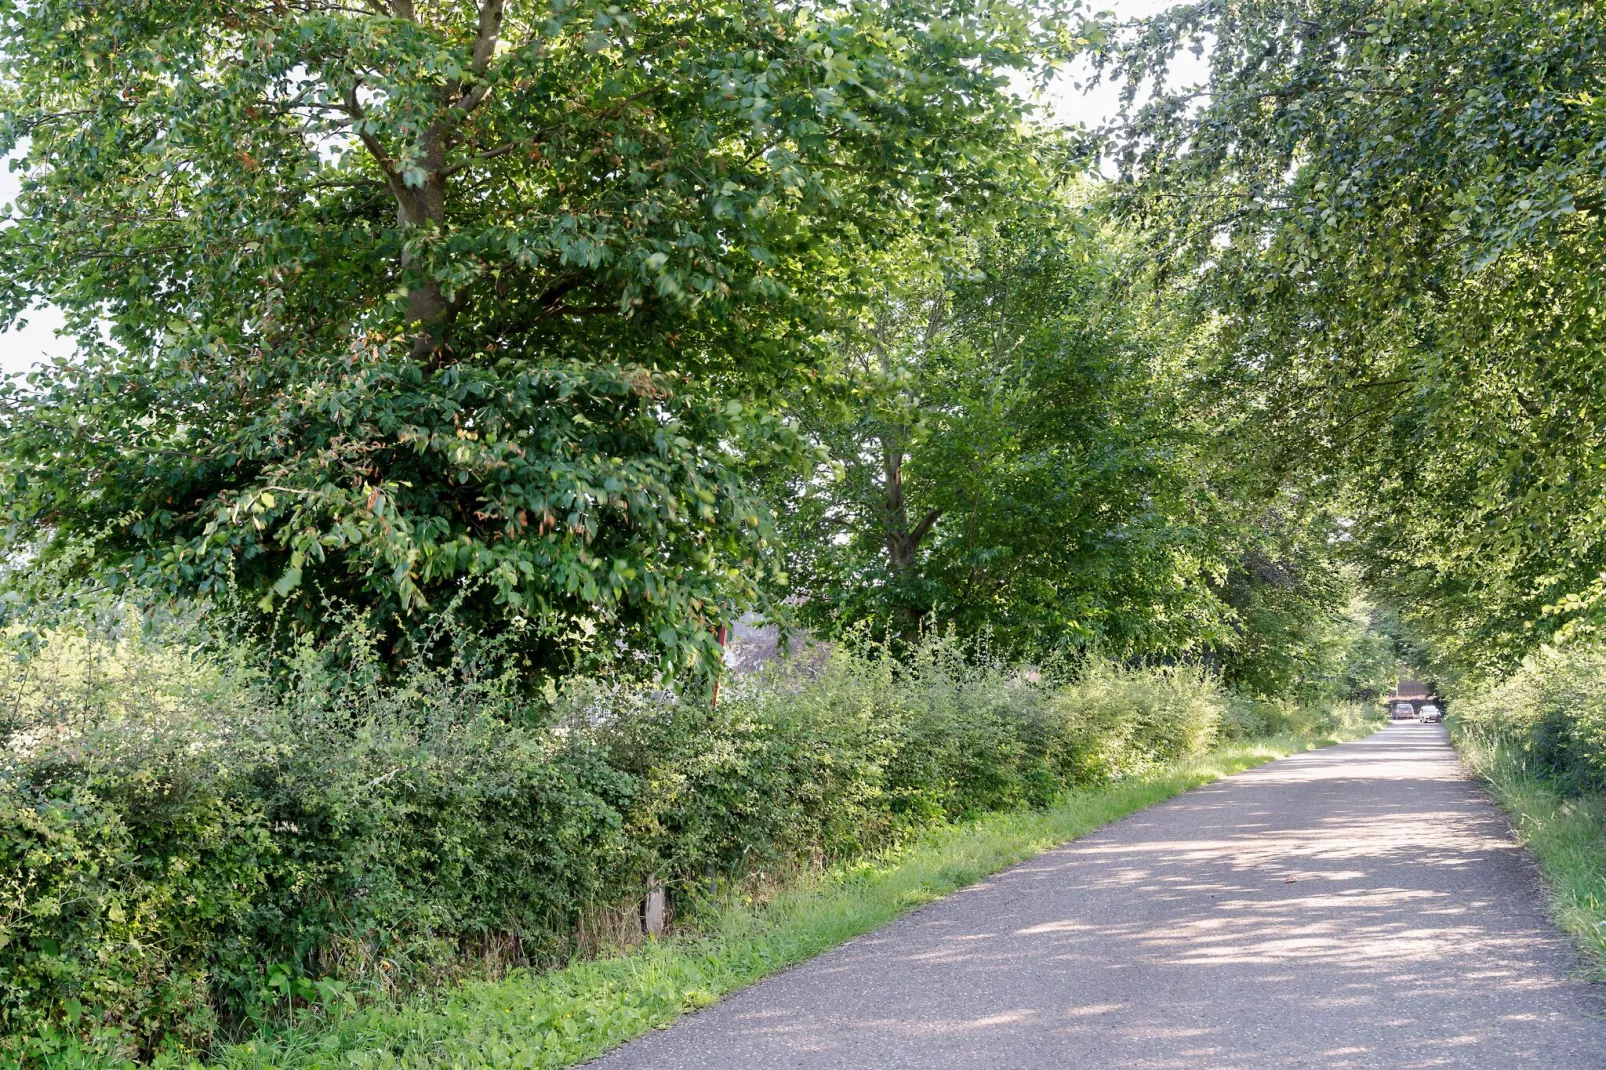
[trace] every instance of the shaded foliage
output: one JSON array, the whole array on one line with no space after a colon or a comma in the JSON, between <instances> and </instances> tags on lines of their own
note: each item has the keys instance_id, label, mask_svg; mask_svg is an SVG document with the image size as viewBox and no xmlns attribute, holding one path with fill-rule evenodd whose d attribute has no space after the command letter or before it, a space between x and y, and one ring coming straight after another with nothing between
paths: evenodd
<instances>
[{"instance_id":1,"label":"shaded foliage","mask_svg":"<svg viewBox=\"0 0 1606 1070\"><path fill-rule=\"evenodd\" d=\"M974 230L971 242L944 261L910 249L888 265L886 286L858 332L841 337L835 352L841 391L799 412L800 427L826 457L806 478L782 488L789 572L804 618L829 631L869 624L875 632L909 636L923 624L983 633L1012 652L1093 646L1120 653L1184 652L1221 630L1225 610L1210 588L1222 562L1222 516L1202 476L1196 427L1184 406L1176 355L1146 316L1164 315L1118 286L1122 250L1114 234L1095 229L1098 212L1052 193L1032 211Z\"/></svg>"},{"instance_id":2,"label":"shaded foliage","mask_svg":"<svg viewBox=\"0 0 1606 1070\"><path fill-rule=\"evenodd\" d=\"M1222 318L1216 377L1222 392L1245 402L1235 448L1281 477L1343 497L1369 583L1411 614L1417 626L1466 663L1508 667L1558 629L1592 631L1602 591L1600 410L1603 148L1599 86L1604 15L1599 5L1507 4L1486 0L1188 3L1111 37L1105 70L1145 88L1112 138L1127 214L1153 237L1159 261ZM1209 42L1208 86L1161 84L1178 50Z\"/></svg>"},{"instance_id":3,"label":"shaded foliage","mask_svg":"<svg viewBox=\"0 0 1606 1070\"><path fill-rule=\"evenodd\" d=\"M399 651L415 644L425 611L447 606L480 630L521 626L536 669L562 669L578 635L599 629L676 667L707 666L720 604L757 598L774 565L768 511L741 483L741 466L792 444L767 399L813 360L810 340L862 286L863 252L909 232L940 233L948 199L985 202L1012 164L1024 104L1005 84L1010 72L1027 75L1068 33L1010 4L891 2L830 7L697 0L630 10L588 0L203 5L175 0L1 3L0 148L18 151L23 193L0 237L0 312L8 322L39 301L65 311L80 353L5 388L0 415L0 478L9 547L68 562L80 576L210 596L231 588L296 632L322 632L330 599L373 609Z\"/></svg>"}]
</instances>

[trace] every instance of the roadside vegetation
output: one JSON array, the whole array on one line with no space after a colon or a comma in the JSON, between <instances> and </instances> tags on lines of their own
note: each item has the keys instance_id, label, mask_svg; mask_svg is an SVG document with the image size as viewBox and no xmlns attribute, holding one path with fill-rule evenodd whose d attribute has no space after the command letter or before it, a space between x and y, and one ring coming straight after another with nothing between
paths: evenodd
<instances>
[{"instance_id":1,"label":"roadside vegetation","mask_svg":"<svg viewBox=\"0 0 1606 1070\"><path fill-rule=\"evenodd\" d=\"M1601 894L1593 837L1606 769L1603 336L1602 10L1486 0L1199 2L1128 22L1058 0L663 0L299 0L295 3L0 1L0 145L20 189L0 223L0 327L52 307L76 350L0 386L0 1064L349 1061L569 1061L1084 828L1244 762L1357 728L1407 660L1451 698L1460 743L1522 818L1572 928L1588 936ZM1042 103L1070 68L1131 90L1103 129L1065 128ZM772 623L794 653L747 677L727 672L725 638L737 621ZM664 892L669 938L643 947L644 897ZM1172 76L1187 51L1208 55L1203 87Z\"/></svg>"},{"instance_id":2,"label":"roadside vegetation","mask_svg":"<svg viewBox=\"0 0 1606 1070\"><path fill-rule=\"evenodd\" d=\"M233 650L213 651L191 624L147 635L132 621L45 634L7 682L11 737L0 771L0 823L9 857L0 963L11 1057L184 1058L323 1009L392 1005L461 981L495 979L513 971L544 992L540 969L618 951L640 941L640 899L651 882L664 886L680 928L724 930L739 911L777 891L818 888L823 873L882 873L857 909L823 929L823 906L805 922L764 920L713 968L719 992L810 949L907 906L930 871L987 872L1057 828L1073 831L1169 794L1216 767L1359 723L1351 706L1316 712L1230 696L1199 667L1127 668L1092 660L1070 674L1008 666L954 641L929 638L901 655L843 652L733 683L719 703L580 680L540 697L523 694L490 662L414 667L385 681L355 635L336 660L308 649L273 680ZM638 965L578 967L549 984L631 975ZM565 1010L611 1015L576 994ZM850 905L857 883L827 893ZM684 1005L683 993L648 1016Z\"/></svg>"},{"instance_id":3,"label":"roadside vegetation","mask_svg":"<svg viewBox=\"0 0 1606 1070\"><path fill-rule=\"evenodd\" d=\"M1606 846L1606 795L1569 793L1527 767L1507 743L1461 734L1455 740L1463 760L1476 772L1510 816L1519 841L1533 853L1540 866L1553 918L1588 953L1594 980L1606 980Z\"/></svg>"},{"instance_id":4,"label":"roadside vegetation","mask_svg":"<svg viewBox=\"0 0 1606 1070\"><path fill-rule=\"evenodd\" d=\"M1347 709L1309 721L1317 735L1290 734L1221 744L1203 755L1158 763L1119 781L1071 790L1046 808L998 812L935 828L900 846L740 895L715 899L699 910L682 935L548 972L518 971L499 981L469 983L438 999L354 1013L338 1005L317 1007L306 1025L276 1029L218 1052L217 1065L233 1068L312 1068L347 1062L360 1052L371 1066L510 1065L559 1068L574 1065L789 965L820 953L992 873L1192 787L1307 748L1371 731L1377 721Z\"/></svg>"},{"instance_id":5,"label":"roadside vegetation","mask_svg":"<svg viewBox=\"0 0 1606 1070\"><path fill-rule=\"evenodd\" d=\"M1591 955L1597 977L1606 978L1606 654L1590 644L1573 648L1544 650L1496 686L1469 688L1466 697L1455 704L1451 725L1461 754L1512 817L1514 830L1539 861L1555 918Z\"/></svg>"}]
</instances>

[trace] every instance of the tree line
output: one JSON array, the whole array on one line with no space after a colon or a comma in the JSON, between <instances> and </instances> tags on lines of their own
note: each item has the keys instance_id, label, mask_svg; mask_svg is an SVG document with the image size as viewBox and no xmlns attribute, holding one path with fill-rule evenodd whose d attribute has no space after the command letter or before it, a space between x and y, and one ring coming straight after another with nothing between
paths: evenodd
<instances>
[{"instance_id":1,"label":"tree line","mask_svg":"<svg viewBox=\"0 0 1606 1070\"><path fill-rule=\"evenodd\" d=\"M1342 675L1362 644L1412 633L1461 666L1496 672L1554 636L1592 632L1602 597L1598 391L1599 13L1591 6L1349 0L1187 4L1134 23L1060 4L901 0L829 6L699 0L640 8L583 0L317 0L229 5L144 3L0 5L6 40L0 136L22 186L0 238L0 315L14 322L45 302L64 311L78 351L0 389L0 483L12 608L98 597L199 600L269 646L334 635L351 612L367 615L397 658L421 650L439 618L512 644L533 681L624 659L687 679L716 670L720 626L752 610L832 636L909 640L928 628L984 637L1016 657L1092 649L1121 658L1201 661L1260 694L1285 693ZM1074 59L1124 86L1123 113L1101 131L1058 129L1033 95ZM1207 83L1180 86L1168 75L1180 52L1208 48Z\"/></svg>"}]
</instances>

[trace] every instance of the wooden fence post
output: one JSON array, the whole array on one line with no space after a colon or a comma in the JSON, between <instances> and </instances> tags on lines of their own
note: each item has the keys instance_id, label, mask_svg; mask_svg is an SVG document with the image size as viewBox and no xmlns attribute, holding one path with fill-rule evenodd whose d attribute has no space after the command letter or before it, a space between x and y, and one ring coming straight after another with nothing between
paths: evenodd
<instances>
[{"instance_id":1,"label":"wooden fence post","mask_svg":"<svg viewBox=\"0 0 1606 1070\"><path fill-rule=\"evenodd\" d=\"M661 936L664 927L665 893L662 883L655 877L650 877L646 897L643 904L642 921L644 931L649 937L656 939Z\"/></svg>"}]
</instances>

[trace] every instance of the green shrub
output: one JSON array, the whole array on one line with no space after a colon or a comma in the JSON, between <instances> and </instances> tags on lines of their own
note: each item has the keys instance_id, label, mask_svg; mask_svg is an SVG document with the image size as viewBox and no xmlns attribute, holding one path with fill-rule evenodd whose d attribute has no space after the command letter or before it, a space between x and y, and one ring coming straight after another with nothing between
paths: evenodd
<instances>
[{"instance_id":1,"label":"green shrub","mask_svg":"<svg viewBox=\"0 0 1606 1070\"><path fill-rule=\"evenodd\" d=\"M1350 700L1331 700L1310 704L1300 704L1282 699L1269 699L1233 694L1227 697L1222 733L1225 738L1237 740L1280 735L1299 735L1317 737L1337 737L1351 733L1369 722L1381 723L1386 717L1374 703Z\"/></svg>"},{"instance_id":2,"label":"green shrub","mask_svg":"<svg viewBox=\"0 0 1606 1070\"><path fill-rule=\"evenodd\" d=\"M1548 648L1527 660L1520 669L1498 684L1458 697L1453 707L1458 730L1504 744L1527 771L1550 779L1566 792L1606 792L1606 650L1586 643L1560 648Z\"/></svg>"},{"instance_id":3,"label":"green shrub","mask_svg":"<svg viewBox=\"0 0 1606 1070\"><path fill-rule=\"evenodd\" d=\"M335 680L302 666L282 689L216 658L127 636L103 643L64 635L52 641L11 680L16 713L0 766L0 1034L16 1040L49 1026L89 1022L117 1030L116 1045L136 1054L204 1048L218 1031L313 993L313 977L394 990L458 964L513 936L522 962L561 954L559 938L585 904L625 896L634 850L623 827L634 784L591 739L524 725L507 716L517 709L503 683L419 670L400 686L381 687L363 670Z\"/></svg>"},{"instance_id":4,"label":"green shrub","mask_svg":"<svg viewBox=\"0 0 1606 1070\"><path fill-rule=\"evenodd\" d=\"M1146 764L1202 752L1214 744L1226 710L1224 699L1213 677L1201 669L1190 667L1131 669L1096 662L1087 668L1077 684L1055 693L1050 706L1054 719L1056 765L1061 779L1068 783L1094 783L1130 774Z\"/></svg>"},{"instance_id":5,"label":"green shrub","mask_svg":"<svg viewBox=\"0 0 1606 1070\"><path fill-rule=\"evenodd\" d=\"M179 632L151 640L128 628L100 632L54 634L10 670L0 793L0 1060L87 1047L108 1058L197 1053L264 1020L316 1003L393 995L424 982L563 960L575 952L582 919L634 902L652 876L690 905L712 871L737 878L845 859L965 815L1046 803L1071 786L1127 776L1149 764L1208 750L1223 723L1243 731L1211 675L1193 668L1133 669L1093 663L1072 683L1054 683L935 638L907 658L848 653L731 682L718 706L600 681L575 681L540 698L471 658L382 678L359 630L334 653L308 649L269 677L238 652L209 648Z\"/></svg>"}]
</instances>

